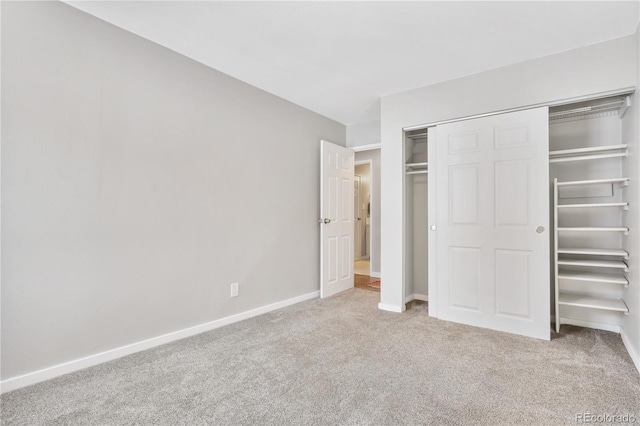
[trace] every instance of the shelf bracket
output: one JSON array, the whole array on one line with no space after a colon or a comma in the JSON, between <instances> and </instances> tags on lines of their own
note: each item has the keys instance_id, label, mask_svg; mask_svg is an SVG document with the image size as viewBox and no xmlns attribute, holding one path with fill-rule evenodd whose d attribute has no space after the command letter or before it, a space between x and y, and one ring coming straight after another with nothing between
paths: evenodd
<instances>
[{"instance_id":1,"label":"shelf bracket","mask_svg":"<svg viewBox=\"0 0 640 426\"><path fill-rule=\"evenodd\" d=\"M625 114L630 106L631 106L631 100L630 96L626 96L624 102L619 111L619 118L622 119Z\"/></svg>"}]
</instances>

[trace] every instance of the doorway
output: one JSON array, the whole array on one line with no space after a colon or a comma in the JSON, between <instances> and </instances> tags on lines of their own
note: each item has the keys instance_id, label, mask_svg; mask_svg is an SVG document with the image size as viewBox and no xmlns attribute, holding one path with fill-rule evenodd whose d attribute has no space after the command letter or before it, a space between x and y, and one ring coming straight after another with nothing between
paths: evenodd
<instances>
[{"instance_id":1,"label":"doorway","mask_svg":"<svg viewBox=\"0 0 640 426\"><path fill-rule=\"evenodd\" d=\"M362 152L356 152L356 158L354 172L354 287L377 291L380 291L379 273L375 272L374 265L380 263L373 258L373 240L374 234L380 234L374 228L377 223L373 209L377 187L375 180L377 177L374 170L375 166L375 154L379 155L379 150L375 152L368 151Z\"/></svg>"}]
</instances>

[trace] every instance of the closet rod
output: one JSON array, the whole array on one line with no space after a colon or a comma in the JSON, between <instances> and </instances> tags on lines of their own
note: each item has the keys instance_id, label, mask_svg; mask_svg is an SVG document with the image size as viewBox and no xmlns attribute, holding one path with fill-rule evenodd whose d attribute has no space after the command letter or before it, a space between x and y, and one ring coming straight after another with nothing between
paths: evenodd
<instances>
[{"instance_id":1,"label":"closet rod","mask_svg":"<svg viewBox=\"0 0 640 426\"><path fill-rule=\"evenodd\" d=\"M548 161L551 163L556 163L563 162L578 161L598 159L612 158L619 157L626 157L628 153L624 152L624 153L605 154L595 155L591 155L575 156L567 157L553 158Z\"/></svg>"},{"instance_id":2,"label":"closet rod","mask_svg":"<svg viewBox=\"0 0 640 426\"><path fill-rule=\"evenodd\" d=\"M629 179L628 177L623 177L621 178L599 179L592 180L572 181L558 182L558 187L565 186L593 185L598 184L610 184L617 183L623 186L627 186Z\"/></svg>"},{"instance_id":3,"label":"closet rod","mask_svg":"<svg viewBox=\"0 0 640 426\"><path fill-rule=\"evenodd\" d=\"M567 155L571 155L578 154L595 152L612 151L626 149L628 144L619 144L617 145L609 145L580 148L569 149L552 151L549 152L549 156L552 157Z\"/></svg>"},{"instance_id":4,"label":"closet rod","mask_svg":"<svg viewBox=\"0 0 640 426\"><path fill-rule=\"evenodd\" d=\"M410 171L406 171L405 173L408 175L426 174L428 174L428 171L426 170L414 170Z\"/></svg>"}]
</instances>

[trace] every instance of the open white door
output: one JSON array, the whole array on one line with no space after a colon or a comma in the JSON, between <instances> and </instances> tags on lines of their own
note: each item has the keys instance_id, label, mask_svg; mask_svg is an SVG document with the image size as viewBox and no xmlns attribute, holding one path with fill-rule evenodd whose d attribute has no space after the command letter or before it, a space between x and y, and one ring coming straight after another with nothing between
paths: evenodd
<instances>
[{"instance_id":1,"label":"open white door","mask_svg":"<svg viewBox=\"0 0 640 426\"><path fill-rule=\"evenodd\" d=\"M437 131L435 158L430 156L430 174L435 173L436 194L429 194L437 204L435 222L430 218L430 234L437 233L437 296L438 302L437 315L441 319L548 340L550 336L550 301L548 131L548 107L534 109L467 120L437 126Z\"/></svg>"},{"instance_id":2,"label":"open white door","mask_svg":"<svg viewBox=\"0 0 640 426\"><path fill-rule=\"evenodd\" d=\"M320 212L321 240L320 256L321 262L321 299L354 287L354 201L353 197L354 189L354 151L323 140L321 144L321 189Z\"/></svg>"}]
</instances>

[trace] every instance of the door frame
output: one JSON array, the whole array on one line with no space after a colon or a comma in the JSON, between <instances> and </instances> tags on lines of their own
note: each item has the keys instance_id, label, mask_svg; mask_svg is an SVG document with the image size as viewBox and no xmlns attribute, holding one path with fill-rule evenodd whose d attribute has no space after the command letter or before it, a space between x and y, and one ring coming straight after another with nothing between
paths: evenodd
<instances>
[{"instance_id":1,"label":"door frame","mask_svg":"<svg viewBox=\"0 0 640 426\"><path fill-rule=\"evenodd\" d=\"M351 147L351 148L355 153L375 150L380 150L380 171L382 167L382 158L383 152L381 143L375 143ZM370 186L371 202L373 206L373 199L377 199L378 195L375 191L373 183L375 174L372 160L361 160L354 163L356 164L370 162L370 178L371 184ZM374 235L378 238L382 231L382 223L380 219L378 230L371 225L370 230L371 243L369 260L372 265L374 257L373 245ZM370 277L381 278L381 271L376 271L375 275L373 272L370 268ZM372 207L370 217L370 222L373 223L374 214L374 210ZM381 248L379 258L377 260L380 265L382 264L382 250ZM380 187L382 187L382 176L380 176ZM380 204L380 208L382 211L382 207ZM382 241L380 241L381 247L382 245Z\"/></svg>"}]
</instances>

